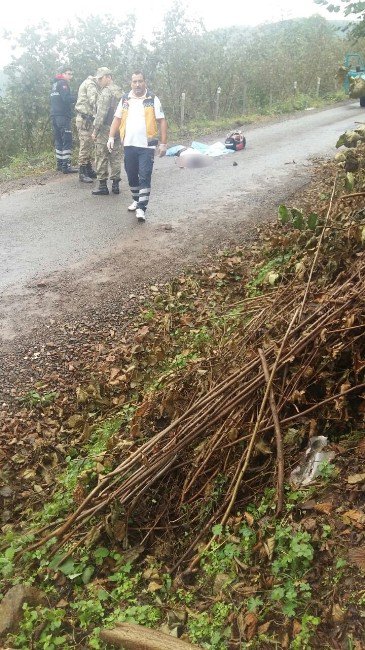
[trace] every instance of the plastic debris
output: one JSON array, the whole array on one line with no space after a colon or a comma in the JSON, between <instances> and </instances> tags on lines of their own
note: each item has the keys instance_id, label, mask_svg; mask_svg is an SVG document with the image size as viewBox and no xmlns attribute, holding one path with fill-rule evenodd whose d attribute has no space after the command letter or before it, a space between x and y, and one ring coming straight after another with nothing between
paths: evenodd
<instances>
[{"instance_id":1,"label":"plastic debris","mask_svg":"<svg viewBox=\"0 0 365 650\"><path fill-rule=\"evenodd\" d=\"M310 439L302 464L293 469L290 475L290 481L295 487L308 485L316 479L319 475L324 462L329 462L335 457L335 451L324 451L325 448L328 442L328 438L324 436L315 436Z\"/></svg>"},{"instance_id":2,"label":"plastic debris","mask_svg":"<svg viewBox=\"0 0 365 650\"><path fill-rule=\"evenodd\" d=\"M167 149L166 154L166 156L179 156L181 153L182 152L186 150L186 147L182 145L176 145Z\"/></svg>"},{"instance_id":3,"label":"plastic debris","mask_svg":"<svg viewBox=\"0 0 365 650\"><path fill-rule=\"evenodd\" d=\"M190 147L185 147L182 145L176 145L168 149L166 153L167 156L173 156L180 157L191 154L197 154L206 156L211 157L215 157L224 155L229 154L235 152L226 148L224 144L220 142L216 142L210 145L196 141L193 141Z\"/></svg>"},{"instance_id":4,"label":"plastic debris","mask_svg":"<svg viewBox=\"0 0 365 650\"><path fill-rule=\"evenodd\" d=\"M191 148L197 151L202 154L213 157L224 155L228 154L233 152L226 148L224 144L218 141L210 145L196 141L192 141Z\"/></svg>"}]
</instances>

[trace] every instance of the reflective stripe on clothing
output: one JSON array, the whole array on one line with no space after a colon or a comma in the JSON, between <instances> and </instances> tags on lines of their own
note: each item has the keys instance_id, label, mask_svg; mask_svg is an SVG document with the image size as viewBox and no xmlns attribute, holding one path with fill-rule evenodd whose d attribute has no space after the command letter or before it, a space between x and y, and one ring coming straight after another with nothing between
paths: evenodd
<instances>
[{"instance_id":1,"label":"reflective stripe on clothing","mask_svg":"<svg viewBox=\"0 0 365 650\"><path fill-rule=\"evenodd\" d=\"M146 211L150 195L152 174L154 161L154 150L146 148L128 146L124 148L124 164L133 199L137 201L137 209L140 208L144 211Z\"/></svg>"},{"instance_id":2,"label":"reflective stripe on clothing","mask_svg":"<svg viewBox=\"0 0 365 650\"><path fill-rule=\"evenodd\" d=\"M52 116L52 124L56 156L57 161L62 162L70 160L72 151L72 139L71 122L70 118L63 116Z\"/></svg>"}]
</instances>

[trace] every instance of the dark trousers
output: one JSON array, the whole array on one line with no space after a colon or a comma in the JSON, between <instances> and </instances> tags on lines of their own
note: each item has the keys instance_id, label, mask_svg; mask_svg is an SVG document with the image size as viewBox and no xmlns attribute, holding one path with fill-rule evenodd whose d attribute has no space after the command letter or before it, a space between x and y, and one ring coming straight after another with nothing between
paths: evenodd
<instances>
[{"instance_id":1,"label":"dark trousers","mask_svg":"<svg viewBox=\"0 0 365 650\"><path fill-rule=\"evenodd\" d=\"M57 164L57 168L62 168L62 166L70 164L71 160L72 146L72 139L71 118L63 116L52 116L52 124L53 130Z\"/></svg>"},{"instance_id":2,"label":"dark trousers","mask_svg":"<svg viewBox=\"0 0 365 650\"><path fill-rule=\"evenodd\" d=\"M148 204L151 188L151 182L154 160L154 149L145 148L130 146L124 147L124 164L128 179L129 186L132 194L133 200L137 201L137 208L141 209L145 212Z\"/></svg>"}]
</instances>

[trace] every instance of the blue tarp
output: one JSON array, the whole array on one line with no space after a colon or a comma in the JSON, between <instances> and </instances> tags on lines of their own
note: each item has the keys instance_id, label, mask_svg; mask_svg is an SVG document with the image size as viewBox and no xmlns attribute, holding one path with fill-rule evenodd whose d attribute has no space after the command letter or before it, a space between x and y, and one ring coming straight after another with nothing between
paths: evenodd
<instances>
[{"instance_id":1,"label":"blue tarp","mask_svg":"<svg viewBox=\"0 0 365 650\"><path fill-rule=\"evenodd\" d=\"M176 145L168 149L166 153L167 156L175 156L181 154L182 155L186 153L198 153L212 157L214 157L232 153L234 153L234 151L227 149L223 143L217 142L211 145L208 145L197 141L193 141L190 148L187 148L182 145Z\"/></svg>"}]
</instances>

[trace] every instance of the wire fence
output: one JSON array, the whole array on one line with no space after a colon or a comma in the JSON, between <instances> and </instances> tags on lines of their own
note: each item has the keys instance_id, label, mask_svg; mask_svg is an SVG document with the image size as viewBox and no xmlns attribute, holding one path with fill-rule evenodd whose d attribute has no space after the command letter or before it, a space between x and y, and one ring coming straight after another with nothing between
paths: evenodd
<instances>
[{"instance_id":1,"label":"wire fence","mask_svg":"<svg viewBox=\"0 0 365 650\"><path fill-rule=\"evenodd\" d=\"M317 98L329 91L328 82L324 88L320 77L316 77L311 84L310 89L302 89L295 79L286 91L276 92L270 88L263 92L258 88L249 88L248 84L242 84L238 93L225 93L221 86L217 87L214 95L210 97L202 97L198 99L187 92L182 92L179 98L174 101L163 101L164 110L167 116L182 129L192 121L205 120L216 121L223 117L243 115L272 109L274 105L297 98L302 95L306 97L308 102L311 98ZM332 92L339 91L335 83L332 86Z\"/></svg>"}]
</instances>

